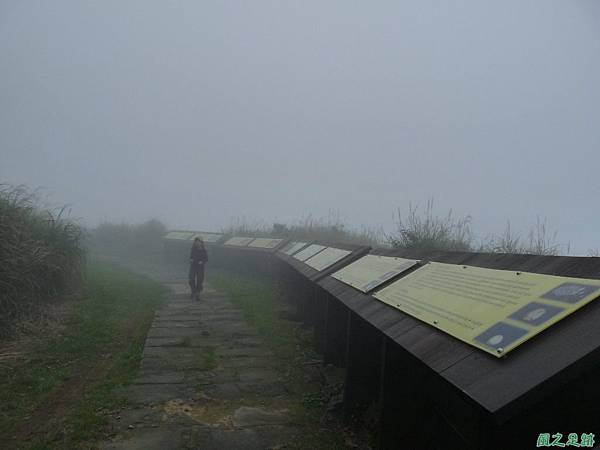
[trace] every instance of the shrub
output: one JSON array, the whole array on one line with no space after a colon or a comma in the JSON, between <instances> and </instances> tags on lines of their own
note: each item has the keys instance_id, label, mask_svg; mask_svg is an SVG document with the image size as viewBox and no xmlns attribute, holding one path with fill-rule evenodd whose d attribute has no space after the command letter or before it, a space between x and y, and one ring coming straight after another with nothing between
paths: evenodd
<instances>
[{"instance_id":1,"label":"shrub","mask_svg":"<svg viewBox=\"0 0 600 450\"><path fill-rule=\"evenodd\" d=\"M441 217L434 214L434 201L430 198L422 215L416 205L409 204L409 212L404 220L400 210L398 210L397 227L396 233L388 237L389 242L396 248L451 251L468 251L472 249L471 217L467 215L463 217L454 217L451 209L445 216Z\"/></svg>"},{"instance_id":2,"label":"shrub","mask_svg":"<svg viewBox=\"0 0 600 450\"><path fill-rule=\"evenodd\" d=\"M541 219L537 216L536 223L530 230L526 238L522 238L520 234L513 231L508 221L504 232L497 236L488 237L486 242L481 244L479 251L498 253L525 254L544 255L557 255L561 253L561 248L566 247L564 253L569 254L569 245L563 246L557 242L557 231L551 233L548 228L547 219Z\"/></svg>"}]
</instances>

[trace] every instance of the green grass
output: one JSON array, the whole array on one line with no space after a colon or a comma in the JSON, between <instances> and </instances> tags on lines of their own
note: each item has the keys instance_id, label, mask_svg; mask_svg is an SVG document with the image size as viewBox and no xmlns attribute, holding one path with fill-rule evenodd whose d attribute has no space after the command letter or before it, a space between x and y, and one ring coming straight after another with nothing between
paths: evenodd
<instances>
[{"instance_id":1,"label":"green grass","mask_svg":"<svg viewBox=\"0 0 600 450\"><path fill-rule=\"evenodd\" d=\"M282 307L282 293L274 282L266 278L258 276L248 276L225 271L216 270L209 273L209 282L214 288L227 294L234 304L242 309L247 322L256 328L260 335L266 339L269 345L279 359L288 362L319 358L313 350L314 346L312 333L302 328L296 323L280 319L279 314Z\"/></svg>"},{"instance_id":2,"label":"green grass","mask_svg":"<svg viewBox=\"0 0 600 450\"><path fill-rule=\"evenodd\" d=\"M68 392L69 386L75 383L83 384L82 395L75 398L58 417L49 417L50 423L43 423L44 430L50 430L38 437L36 442L21 442L12 446L25 449L50 449L91 448L86 442L100 437L106 422L106 412L119 406L119 401L110 393L114 387L129 383L134 377L142 353L145 336L154 316L154 311L167 295L165 289L158 283L106 264L90 263L86 275L87 294L84 299L75 305L62 333L57 337L39 344L32 352L26 363L12 368L0 368L0 441L5 442L19 430L40 407L45 407L49 401L57 401L52 397L58 392Z\"/></svg>"},{"instance_id":3,"label":"green grass","mask_svg":"<svg viewBox=\"0 0 600 450\"><path fill-rule=\"evenodd\" d=\"M265 277L244 275L222 270L208 272L208 281L211 286L227 295L230 300L242 310L248 323L254 326L275 355L276 368L284 377L287 387L290 391L288 405L296 420L306 425L310 431L302 434L293 444L291 448L304 449L348 449L346 442L348 434L335 419L327 415L327 402L342 386L327 386L315 381L309 374L309 370L303 363L320 359L314 348L313 331L302 328L298 323L281 319L279 313L282 307L282 293L275 282ZM268 402L272 399L264 399Z\"/></svg>"}]
</instances>

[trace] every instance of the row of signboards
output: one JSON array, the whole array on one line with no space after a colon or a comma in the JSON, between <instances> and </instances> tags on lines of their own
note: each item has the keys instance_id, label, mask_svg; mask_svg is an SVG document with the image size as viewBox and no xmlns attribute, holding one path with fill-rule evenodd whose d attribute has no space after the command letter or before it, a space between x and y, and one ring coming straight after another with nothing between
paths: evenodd
<instances>
[{"instance_id":1,"label":"row of signboards","mask_svg":"<svg viewBox=\"0 0 600 450\"><path fill-rule=\"evenodd\" d=\"M387 256L365 255L330 275L353 288L426 323L450 335L497 357L502 357L531 338L600 296L600 280L572 278L431 262L425 264L420 261ZM319 271L324 270L348 256L351 251L315 244L309 245L304 242L292 242L280 251Z\"/></svg>"},{"instance_id":2,"label":"row of signboards","mask_svg":"<svg viewBox=\"0 0 600 450\"><path fill-rule=\"evenodd\" d=\"M165 235L165 239L169 240L184 241L189 241L193 240L197 237L201 237L205 242L210 243L215 243L222 239L223 234L219 233L206 232L194 231L170 231Z\"/></svg>"},{"instance_id":3,"label":"row of signboards","mask_svg":"<svg viewBox=\"0 0 600 450\"><path fill-rule=\"evenodd\" d=\"M284 241L283 239L267 238L240 237L232 237L224 243L225 246L242 247L260 248L267 249L272 249L276 248Z\"/></svg>"},{"instance_id":4,"label":"row of signboards","mask_svg":"<svg viewBox=\"0 0 600 450\"><path fill-rule=\"evenodd\" d=\"M283 241L283 239L262 238L244 237L232 237L225 242L224 245L229 246L260 248L273 249L279 246ZM179 231L175 230L169 232L165 235L165 239L169 240L184 241L189 241L193 240L197 237L201 237L206 243L217 243L225 236L221 233L193 231Z\"/></svg>"},{"instance_id":5,"label":"row of signboards","mask_svg":"<svg viewBox=\"0 0 600 450\"><path fill-rule=\"evenodd\" d=\"M450 335L497 357L502 357L536 335L600 296L600 280L573 278L432 262L426 263L416 260L388 256L366 255L332 273L332 277L365 294L424 322ZM278 250L321 273L347 257L353 252L348 250L295 240ZM281 246L284 239L244 237L230 237L223 245L231 247L243 247L272 250ZM165 239L190 241L199 236L209 243L216 243L224 237L219 233L184 231L170 231Z\"/></svg>"}]
</instances>

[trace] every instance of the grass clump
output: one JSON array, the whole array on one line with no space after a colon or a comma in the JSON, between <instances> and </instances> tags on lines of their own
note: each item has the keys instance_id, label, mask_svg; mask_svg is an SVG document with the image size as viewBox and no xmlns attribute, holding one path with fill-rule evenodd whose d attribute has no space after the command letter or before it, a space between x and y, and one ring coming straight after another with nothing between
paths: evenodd
<instances>
[{"instance_id":1,"label":"grass clump","mask_svg":"<svg viewBox=\"0 0 600 450\"><path fill-rule=\"evenodd\" d=\"M564 246L557 242L557 232L551 232L548 227L547 220L537 217L535 224L524 238L512 229L509 221L504 231L499 235L489 237L480 247L478 251L498 253L524 254L541 255L559 255ZM567 243L565 253L569 254L569 246Z\"/></svg>"},{"instance_id":2,"label":"grass clump","mask_svg":"<svg viewBox=\"0 0 600 450\"><path fill-rule=\"evenodd\" d=\"M85 259L85 254L82 246L83 230L75 221L69 219L66 208L55 210L42 207L37 194L22 186L0 185L0 337L7 337L13 330L16 319L43 303L47 303L80 285Z\"/></svg>"},{"instance_id":3,"label":"grass clump","mask_svg":"<svg viewBox=\"0 0 600 450\"><path fill-rule=\"evenodd\" d=\"M404 219L398 210L397 229L395 234L389 237L390 244L396 248L408 249L454 251L469 251L472 247L471 217L467 215L463 217L455 217L450 209L445 216L439 216L434 213L434 201L430 198L423 213L418 210L418 206L410 204L408 214Z\"/></svg>"}]
</instances>

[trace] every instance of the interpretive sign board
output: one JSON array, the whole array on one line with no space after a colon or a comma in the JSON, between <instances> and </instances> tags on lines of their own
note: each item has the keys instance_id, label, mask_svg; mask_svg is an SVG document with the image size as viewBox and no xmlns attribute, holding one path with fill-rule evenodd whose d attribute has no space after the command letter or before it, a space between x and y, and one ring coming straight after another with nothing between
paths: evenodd
<instances>
[{"instance_id":1,"label":"interpretive sign board","mask_svg":"<svg viewBox=\"0 0 600 450\"><path fill-rule=\"evenodd\" d=\"M250 237L233 237L226 241L224 245L229 246L249 246L247 245L255 239L256 238Z\"/></svg>"},{"instance_id":2,"label":"interpretive sign board","mask_svg":"<svg viewBox=\"0 0 600 450\"><path fill-rule=\"evenodd\" d=\"M165 239L180 240L189 240L194 234L194 232L186 231L169 231L165 237Z\"/></svg>"},{"instance_id":3,"label":"interpretive sign board","mask_svg":"<svg viewBox=\"0 0 600 450\"><path fill-rule=\"evenodd\" d=\"M284 239L262 238L256 238L247 246L257 248L263 248L272 249L277 247L283 240Z\"/></svg>"},{"instance_id":4,"label":"interpretive sign board","mask_svg":"<svg viewBox=\"0 0 600 450\"><path fill-rule=\"evenodd\" d=\"M290 247L284 250L284 253L291 256L292 255L301 249L303 248L308 244L305 242L292 242Z\"/></svg>"},{"instance_id":5,"label":"interpretive sign board","mask_svg":"<svg viewBox=\"0 0 600 450\"><path fill-rule=\"evenodd\" d=\"M352 253L352 251L329 247L315 255L305 261L305 263L317 271L321 271L334 264L342 259Z\"/></svg>"},{"instance_id":6,"label":"interpretive sign board","mask_svg":"<svg viewBox=\"0 0 600 450\"><path fill-rule=\"evenodd\" d=\"M445 332L467 343L499 357L504 355L589 302L600 296L600 281L596 280L481 268L432 262L400 279L374 294L375 298L436 327Z\"/></svg>"},{"instance_id":7,"label":"interpretive sign board","mask_svg":"<svg viewBox=\"0 0 600 450\"><path fill-rule=\"evenodd\" d=\"M215 243L219 241L222 237L223 235L218 233L202 232L194 232L190 238L191 241L197 237L198 237L202 238L204 242L209 243Z\"/></svg>"},{"instance_id":8,"label":"interpretive sign board","mask_svg":"<svg viewBox=\"0 0 600 450\"><path fill-rule=\"evenodd\" d=\"M385 282L398 275L415 266L419 261L410 259L373 255L366 255L331 275L333 277L351 286L364 293L370 292Z\"/></svg>"},{"instance_id":9,"label":"interpretive sign board","mask_svg":"<svg viewBox=\"0 0 600 450\"><path fill-rule=\"evenodd\" d=\"M300 251L293 256L296 259L303 262L315 255L327 247L322 245L317 244L313 244Z\"/></svg>"},{"instance_id":10,"label":"interpretive sign board","mask_svg":"<svg viewBox=\"0 0 600 450\"><path fill-rule=\"evenodd\" d=\"M279 252L284 253L288 251L288 250L294 246L295 242L290 241L285 244L285 245L278 249Z\"/></svg>"}]
</instances>

